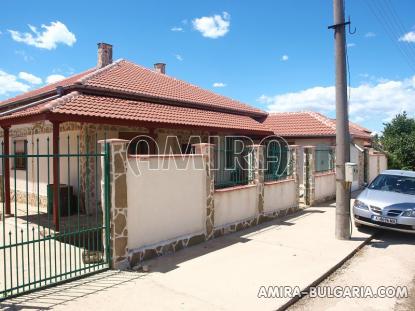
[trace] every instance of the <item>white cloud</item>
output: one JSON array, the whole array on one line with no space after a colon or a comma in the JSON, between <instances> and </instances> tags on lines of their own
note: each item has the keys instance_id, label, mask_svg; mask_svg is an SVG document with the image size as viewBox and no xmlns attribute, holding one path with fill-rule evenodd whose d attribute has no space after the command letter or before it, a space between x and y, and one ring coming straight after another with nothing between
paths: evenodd
<instances>
[{"instance_id":1,"label":"white cloud","mask_svg":"<svg viewBox=\"0 0 415 311\"><path fill-rule=\"evenodd\" d=\"M200 32L201 32L202 36L213 39L221 37L227 34L229 30L230 24L230 16L227 12L223 12L222 15L217 15L209 16L198 18L192 19L193 27Z\"/></svg>"},{"instance_id":2,"label":"white cloud","mask_svg":"<svg viewBox=\"0 0 415 311\"><path fill-rule=\"evenodd\" d=\"M282 61L287 61L289 58L289 56L287 55L283 55L281 58Z\"/></svg>"},{"instance_id":3,"label":"white cloud","mask_svg":"<svg viewBox=\"0 0 415 311\"><path fill-rule=\"evenodd\" d=\"M354 43L348 43L347 46L349 48L354 47L357 45Z\"/></svg>"},{"instance_id":4,"label":"white cloud","mask_svg":"<svg viewBox=\"0 0 415 311\"><path fill-rule=\"evenodd\" d=\"M58 44L65 44L71 46L76 42L76 38L74 34L68 30L65 24L58 21L56 22L52 22L49 26L45 25L41 25L42 32L38 31L37 28L31 25L28 25L32 33L26 32L25 34L15 30L9 30L13 40L17 42L21 42L26 44L40 48L51 50L56 48Z\"/></svg>"},{"instance_id":5,"label":"white cloud","mask_svg":"<svg viewBox=\"0 0 415 311\"><path fill-rule=\"evenodd\" d=\"M384 121L389 120L398 113L404 110L413 115L415 114L415 107L412 102L415 97L415 75L411 78L400 80L385 80L375 83L364 83L356 87L350 88L350 101L349 108L351 119L358 120L362 118L379 118ZM334 86L323 87L319 86L295 92L272 96L262 95L257 101L267 105L268 111L293 111L310 110L325 113L335 111L335 91Z\"/></svg>"},{"instance_id":6,"label":"white cloud","mask_svg":"<svg viewBox=\"0 0 415 311\"><path fill-rule=\"evenodd\" d=\"M173 27L172 26L171 31L176 32L182 32L185 30L181 27L175 27L177 26Z\"/></svg>"},{"instance_id":7,"label":"white cloud","mask_svg":"<svg viewBox=\"0 0 415 311\"><path fill-rule=\"evenodd\" d=\"M15 54L21 56L24 60L24 61L28 62L34 60L34 58L26 53L25 51L21 50L17 50L16 49Z\"/></svg>"},{"instance_id":8,"label":"white cloud","mask_svg":"<svg viewBox=\"0 0 415 311\"><path fill-rule=\"evenodd\" d=\"M367 32L365 35L366 38L376 37L376 34L373 32Z\"/></svg>"},{"instance_id":9,"label":"white cloud","mask_svg":"<svg viewBox=\"0 0 415 311\"><path fill-rule=\"evenodd\" d=\"M48 84L51 84L62 80L65 79L65 76L58 74L51 74L53 75L49 75L46 79L46 83Z\"/></svg>"},{"instance_id":10,"label":"white cloud","mask_svg":"<svg viewBox=\"0 0 415 311\"><path fill-rule=\"evenodd\" d=\"M221 82L215 82L214 84L213 82L213 87L218 88L222 88L226 86L226 84Z\"/></svg>"},{"instance_id":11,"label":"white cloud","mask_svg":"<svg viewBox=\"0 0 415 311\"><path fill-rule=\"evenodd\" d=\"M15 75L9 74L1 70L0 71L0 95L6 95L10 93L21 92L25 92L29 90L30 86L17 80L17 78Z\"/></svg>"},{"instance_id":12,"label":"white cloud","mask_svg":"<svg viewBox=\"0 0 415 311\"><path fill-rule=\"evenodd\" d=\"M411 31L407 33L406 34L399 38L399 42L400 41L411 43L415 43L415 31Z\"/></svg>"},{"instance_id":13,"label":"white cloud","mask_svg":"<svg viewBox=\"0 0 415 311\"><path fill-rule=\"evenodd\" d=\"M42 79L32 74L25 72L20 72L18 75L19 79L20 79L35 85L40 84L42 83Z\"/></svg>"},{"instance_id":14,"label":"white cloud","mask_svg":"<svg viewBox=\"0 0 415 311\"><path fill-rule=\"evenodd\" d=\"M183 57L179 54L176 54L175 56L177 60L182 61L183 61Z\"/></svg>"}]
</instances>

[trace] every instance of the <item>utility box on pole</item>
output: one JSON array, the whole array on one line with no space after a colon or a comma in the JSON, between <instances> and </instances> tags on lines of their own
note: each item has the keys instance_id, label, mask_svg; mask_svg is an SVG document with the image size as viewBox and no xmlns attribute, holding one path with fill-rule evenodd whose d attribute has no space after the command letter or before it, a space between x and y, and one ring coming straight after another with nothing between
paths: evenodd
<instances>
[{"instance_id":1,"label":"utility box on pole","mask_svg":"<svg viewBox=\"0 0 415 311\"><path fill-rule=\"evenodd\" d=\"M349 183L352 183L358 180L358 167L356 163L348 162L346 163L345 164L345 181Z\"/></svg>"}]
</instances>

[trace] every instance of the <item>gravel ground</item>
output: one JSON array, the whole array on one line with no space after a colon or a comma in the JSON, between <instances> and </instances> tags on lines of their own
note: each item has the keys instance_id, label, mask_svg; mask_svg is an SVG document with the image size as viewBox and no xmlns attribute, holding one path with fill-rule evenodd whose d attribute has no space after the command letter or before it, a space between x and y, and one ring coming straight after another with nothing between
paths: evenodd
<instances>
[{"instance_id":1,"label":"gravel ground","mask_svg":"<svg viewBox=\"0 0 415 311\"><path fill-rule=\"evenodd\" d=\"M396 233L392 232L383 231L378 234L376 239L366 246L341 268L320 284L321 287L328 286L332 288L336 286L369 286L375 291L380 286L407 286L409 293L409 298L317 298L305 297L292 306L289 310L397 310L402 311L415 310L415 239L414 235Z\"/></svg>"}]
</instances>

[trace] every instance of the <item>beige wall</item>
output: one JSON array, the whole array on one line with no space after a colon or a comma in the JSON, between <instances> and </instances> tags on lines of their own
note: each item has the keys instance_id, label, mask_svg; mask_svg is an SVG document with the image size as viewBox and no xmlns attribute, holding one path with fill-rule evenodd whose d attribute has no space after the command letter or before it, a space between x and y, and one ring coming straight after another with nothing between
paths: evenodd
<instances>
[{"instance_id":1,"label":"beige wall","mask_svg":"<svg viewBox=\"0 0 415 311\"><path fill-rule=\"evenodd\" d=\"M323 201L334 197L336 193L336 180L334 171L329 173L315 174L315 201Z\"/></svg>"},{"instance_id":2,"label":"beige wall","mask_svg":"<svg viewBox=\"0 0 415 311\"><path fill-rule=\"evenodd\" d=\"M240 188L228 189L223 189L215 191L214 196L214 206L215 210L214 219L215 227L221 227L255 217L257 214L257 206L258 198L256 185L251 186L244 186Z\"/></svg>"},{"instance_id":3,"label":"beige wall","mask_svg":"<svg viewBox=\"0 0 415 311\"><path fill-rule=\"evenodd\" d=\"M369 164L368 171L368 183L371 183L376 177L378 175L383 171L387 169L387 159L385 155L381 153L377 153L373 154L369 151L368 158L368 166Z\"/></svg>"},{"instance_id":4,"label":"beige wall","mask_svg":"<svg viewBox=\"0 0 415 311\"><path fill-rule=\"evenodd\" d=\"M47 196L47 183L53 183L53 169L52 158L40 157L39 161L33 157L29 157L27 161L27 170L13 170L13 159L10 160L10 184L12 191L12 197L14 194L13 189L26 193L26 186L29 193L37 196L38 192L40 196ZM39 155L48 155L48 143L47 139L49 138L49 154L53 154L52 141L52 135L49 130L41 131L38 133L34 133L32 125L24 125L20 126L14 126L11 128L10 147L10 154L14 154L14 140L27 140L27 151L29 155L37 155L37 140L39 140ZM60 157L60 183L70 184L74 187L74 191L77 191L77 176L76 172L77 166L77 161L76 157L71 157L68 164L68 157ZM76 153L77 137L79 131L74 130L72 131L65 131L60 133L60 153L68 153L68 138L69 136L70 153ZM46 127L51 125L47 122L45 122ZM68 180L68 170L70 170Z\"/></svg>"},{"instance_id":5,"label":"beige wall","mask_svg":"<svg viewBox=\"0 0 415 311\"><path fill-rule=\"evenodd\" d=\"M295 139L294 142L295 145L305 146L309 146L328 145L335 145L335 138L327 138L321 137L323 138L303 138ZM287 141L291 142L290 138L289 140L288 138Z\"/></svg>"},{"instance_id":6,"label":"beige wall","mask_svg":"<svg viewBox=\"0 0 415 311\"><path fill-rule=\"evenodd\" d=\"M267 213L294 207L298 205L297 188L296 184L293 178L288 180L280 181L272 183L266 183L264 190L264 212Z\"/></svg>"},{"instance_id":7,"label":"beige wall","mask_svg":"<svg viewBox=\"0 0 415 311\"><path fill-rule=\"evenodd\" d=\"M364 167L364 149L359 148L357 147L353 144L351 144L350 147L350 162L355 163L357 164L358 170L358 176L359 176L358 180L354 181L353 181L351 189L353 191L360 189L363 185Z\"/></svg>"},{"instance_id":8,"label":"beige wall","mask_svg":"<svg viewBox=\"0 0 415 311\"><path fill-rule=\"evenodd\" d=\"M128 233L128 249L134 249L146 248L154 244L205 232L206 208L206 173L204 169L194 170L192 166L204 168L202 156L197 155L183 158L177 157L151 157L144 161L137 161L137 158L129 158L127 169ZM163 162L165 170L152 170L148 167L155 168ZM186 167L186 163L191 165Z\"/></svg>"}]
</instances>

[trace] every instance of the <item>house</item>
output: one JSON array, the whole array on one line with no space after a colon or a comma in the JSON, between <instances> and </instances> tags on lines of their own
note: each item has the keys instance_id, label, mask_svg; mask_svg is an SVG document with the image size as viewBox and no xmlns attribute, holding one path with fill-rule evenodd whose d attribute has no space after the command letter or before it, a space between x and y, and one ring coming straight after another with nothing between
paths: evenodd
<instances>
[{"instance_id":1,"label":"house","mask_svg":"<svg viewBox=\"0 0 415 311\"><path fill-rule=\"evenodd\" d=\"M151 70L126 60L112 61L112 46L101 42L98 46L98 61L96 67L60 81L0 102L0 126L2 130L2 160L1 166L5 214L39 222L43 231L54 229L54 239L59 239L59 232L68 232L63 238L71 237L69 242L85 249L84 254L111 248L112 255L105 254L106 261L112 260L118 264L140 260L220 235L254 225L264 220L293 212L298 209L298 179L294 164L298 149L284 149L283 157L288 170L281 170L278 153L264 178L264 151L259 142L274 133L263 122L269 115L264 111L169 76L165 64L157 63ZM73 205L79 218L71 220ZM153 166L159 167L163 169L153 170ZM49 215L53 216L52 224Z\"/></svg>"},{"instance_id":2,"label":"house","mask_svg":"<svg viewBox=\"0 0 415 311\"><path fill-rule=\"evenodd\" d=\"M48 185L58 180L73 187L72 191L81 193L82 198L86 192L91 194L89 206L100 200L100 187L96 184L99 179L99 162L81 157L79 165L74 157L69 160L54 158L52 163L42 157L36 164L31 157L28 162L22 157L26 154L91 153L98 152L97 140L117 138L129 140L139 135L146 135L156 142L160 153L166 152L171 153L188 152L191 144L198 142L208 142L208 136L222 137L233 135L244 135L256 141L272 133L261 121L268 115L264 111L169 76L166 72L166 64L156 63L153 71L123 59L112 62L112 45L102 43L98 45L98 61L96 67L60 81L25 93L0 103L0 125L3 131L4 155L19 155L11 165L8 157L4 162L4 174L6 209L10 211L10 203L15 196L17 201L22 203L28 201L34 206L39 200L41 209L46 208ZM91 179L80 178L79 186L75 170L79 166L79 175L83 177L88 169ZM150 150L135 150L147 153L155 153L149 141ZM222 176L223 182L229 181L230 176ZM145 149L145 144L130 149ZM194 137L200 137L202 141L196 141ZM36 170L39 165L40 169L39 175Z\"/></svg>"}]
</instances>

